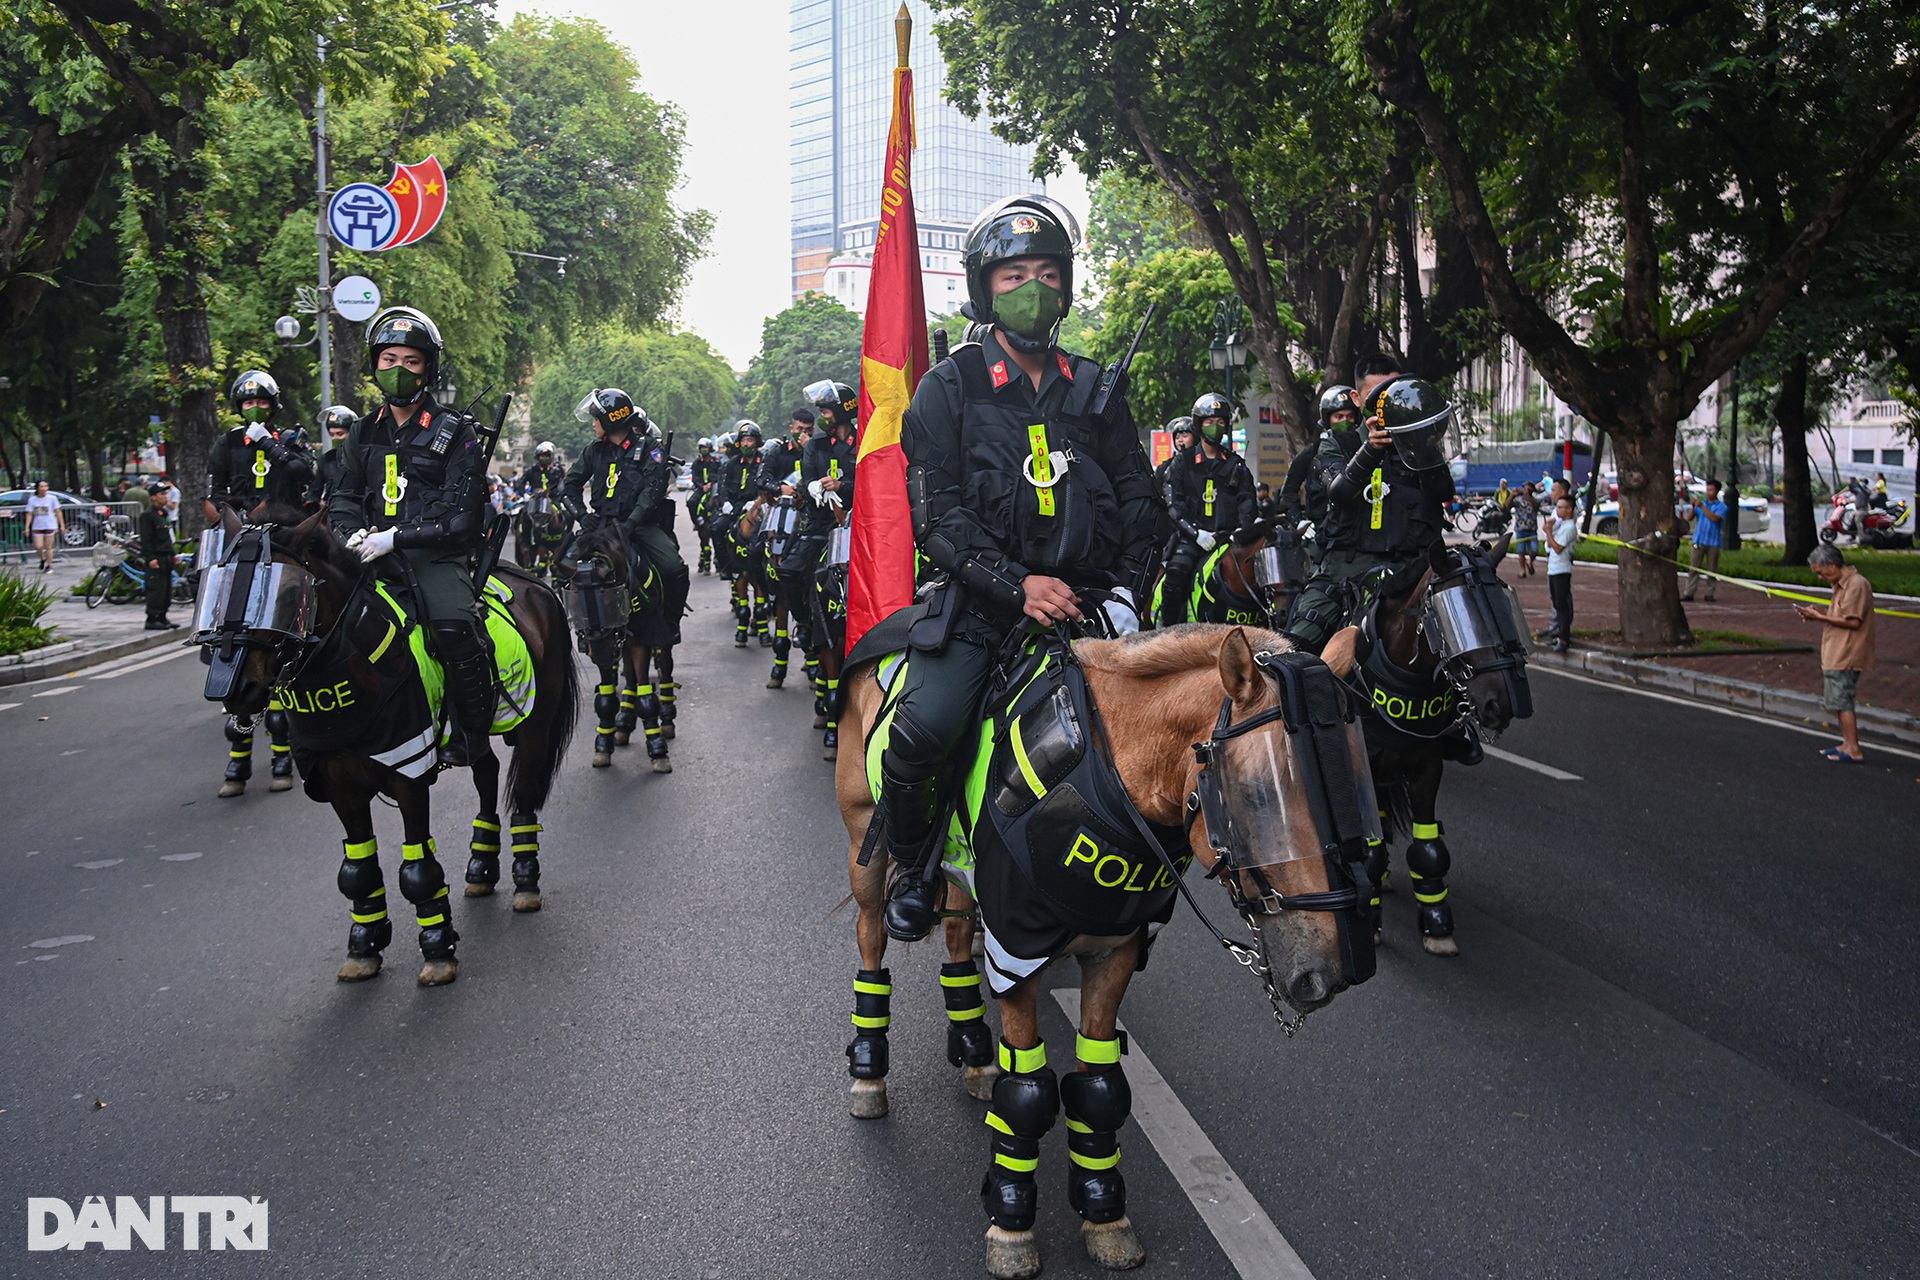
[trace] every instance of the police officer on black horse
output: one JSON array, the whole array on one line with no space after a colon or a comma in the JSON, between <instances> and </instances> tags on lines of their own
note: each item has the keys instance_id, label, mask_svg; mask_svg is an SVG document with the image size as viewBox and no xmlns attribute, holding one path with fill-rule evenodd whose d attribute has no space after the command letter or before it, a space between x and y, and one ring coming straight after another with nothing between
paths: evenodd
<instances>
[{"instance_id":1,"label":"police officer on black horse","mask_svg":"<svg viewBox=\"0 0 1920 1280\"><path fill-rule=\"evenodd\" d=\"M714 493L723 461L715 455L713 439L702 436L698 442L696 456L689 467L690 490L689 501L689 514L699 545L698 573L710 574L713 567L713 536L710 526L713 511L719 505Z\"/></svg>"},{"instance_id":2,"label":"police officer on black horse","mask_svg":"<svg viewBox=\"0 0 1920 1280\"><path fill-rule=\"evenodd\" d=\"M837 723L842 703L839 680L845 619L844 578L837 585L822 574L830 533L850 516L854 492L859 397L853 386L825 379L807 386L802 393L814 407L818 429L808 441L802 455L801 474L804 503L800 530L779 570L783 581L795 584L795 606L808 620L806 626L811 651L822 668L816 688L816 719L824 718L826 750L838 751Z\"/></svg>"},{"instance_id":3,"label":"police officer on black horse","mask_svg":"<svg viewBox=\"0 0 1920 1280\"><path fill-rule=\"evenodd\" d=\"M206 496L209 525L216 528L221 524L221 508L231 508L243 516L263 502L302 506L315 473L314 462L297 425L281 419L282 397L276 381L263 370L243 371L230 386L229 403L242 422L216 440L209 454L209 475ZM218 796L229 799L243 794L252 775L253 722L230 716L224 729L229 745L229 761ZM291 790L293 774L288 715L275 698L264 715L271 743L271 791Z\"/></svg>"},{"instance_id":4,"label":"police officer on black horse","mask_svg":"<svg viewBox=\"0 0 1920 1280\"><path fill-rule=\"evenodd\" d=\"M1030 619L1045 626L1082 618L1080 589L1113 589L1129 607L1143 594L1153 571L1155 498L1151 475L1125 401L1116 399L1102 421L1089 413L1102 368L1053 344L1070 302L1076 228L1062 209L1042 197L1013 197L988 209L968 233L964 255L971 319L988 327L978 342L964 344L922 378L904 418L903 437L916 543L939 577L908 642L913 650L881 767L884 835L898 870L884 917L889 935L909 942L926 936L935 922L945 882L934 865L944 839L942 783L948 756L976 724L1001 645Z\"/></svg>"},{"instance_id":5,"label":"police officer on black horse","mask_svg":"<svg viewBox=\"0 0 1920 1280\"><path fill-rule=\"evenodd\" d=\"M309 501L316 503L325 502L338 487L346 458L346 444L359 415L346 405L332 405L322 411L319 424L329 447L315 459L315 474L309 490Z\"/></svg>"},{"instance_id":6,"label":"police officer on black horse","mask_svg":"<svg viewBox=\"0 0 1920 1280\"><path fill-rule=\"evenodd\" d=\"M1161 626L1170 626L1188 621L1189 599L1196 570L1219 541L1237 531L1253 531L1259 516L1255 483L1243 459L1228 447L1233 406L1223 395L1210 392L1199 397L1192 407L1191 420L1201 439L1198 444L1174 455L1166 466L1162 498L1175 529L1161 592Z\"/></svg>"},{"instance_id":7,"label":"police officer on black horse","mask_svg":"<svg viewBox=\"0 0 1920 1280\"><path fill-rule=\"evenodd\" d=\"M650 564L663 583L662 612L670 645L678 643L691 577L670 532L674 507L668 495L673 472L659 429L622 389L606 388L589 392L576 409L576 417L594 426L597 438L588 444L567 472L563 484L565 499L575 514L591 511L601 522L615 524L626 538L634 570L643 562Z\"/></svg>"},{"instance_id":8,"label":"police officer on black horse","mask_svg":"<svg viewBox=\"0 0 1920 1280\"><path fill-rule=\"evenodd\" d=\"M1322 477L1315 464L1321 450L1344 449L1343 456L1350 456L1356 446L1352 432L1358 421L1355 388L1346 384L1333 384L1324 388L1319 398L1318 413L1321 432L1290 464L1279 498L1280 509L1288 519L1310 521L1318 532L1326 523L1327 497ZM1324 552L1324 534L1319 534L1313 543L1316 564ZM1335 440L1336 433L1342 433L1343 444Z\"/></svg>"},{"instance_id":9,"label":"police officer on black horse","mask_svg":"<svg viewBox=\"0 0 1920 1280\"><path fill-rule=\"evenodd\" d=\"M411 593L413 613L424 619L443 670L452 733L439 751L442 764L464 768L486 747L496 702L493 661L485 634L474 613L473 561L483 540L488 496L475 420L438 402L428 388L439 383L446 350L436 323L419 310L397 306L379 313L367 327L368 371L384 396L383 406L355 423L336 495L329 506L329 523L351 550Z\"/></svg>"}]
</instances>

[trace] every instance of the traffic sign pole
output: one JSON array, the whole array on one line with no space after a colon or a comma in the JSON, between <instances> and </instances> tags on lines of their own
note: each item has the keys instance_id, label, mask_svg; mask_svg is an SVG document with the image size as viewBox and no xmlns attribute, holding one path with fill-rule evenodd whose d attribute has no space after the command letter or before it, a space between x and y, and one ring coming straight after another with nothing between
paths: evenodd
<instances>
[{"instance_id":1,"label":"traffic sign pole","mask_svg":"<svg viewBox=\"0 0 1920 1280\"><path fill-rule=\"evenodd\" d=\"M331 358L331 274L328 220L326 102L326 91L323 78L316 92L316 165L318 204L317 210L319 310L317 314L320 410L334 403ZM325 35L317 36L319 59L324 63L327 44Z\"/></svg>"}]
</instances>

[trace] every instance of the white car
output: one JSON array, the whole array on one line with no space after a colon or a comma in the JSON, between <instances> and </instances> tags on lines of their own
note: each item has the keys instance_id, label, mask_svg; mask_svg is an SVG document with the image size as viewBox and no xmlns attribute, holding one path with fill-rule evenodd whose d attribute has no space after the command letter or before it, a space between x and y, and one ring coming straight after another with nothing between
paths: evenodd
<instances>
[{"instance_id":1,"label":"white car","mask_svg":"<svg viewBox=\"0 0 1920 1280\"><path fill-rule=\"evenodd\" d=\"M1739 532L1742 538L1756 537L1770 530L1771 520L1768 498L1760 495L1743 493L1739 500ZM1618 537L1620 505L1617 499L1610 498L1600 503L1595 512L1594 532L1607 537ZM1705 498L1705 485L1697 482L1689 486L1689 491L1695 498Z\"/></svg>"}]
</instances>

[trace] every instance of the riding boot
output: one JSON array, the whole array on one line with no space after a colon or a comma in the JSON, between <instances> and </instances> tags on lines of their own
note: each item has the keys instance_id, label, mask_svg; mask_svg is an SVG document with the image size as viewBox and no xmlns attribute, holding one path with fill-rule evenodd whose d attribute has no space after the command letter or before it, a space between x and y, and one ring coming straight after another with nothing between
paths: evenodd
<instances>
[{"instance_id":1,"label":"riding boot","mask_svg":"<svg viewBox=\"0 0 1920 1280\"><path fill-rule=\"evenodd\" d=\"M436 625L435 633L445 671L445 691L453 732L440 749L440 763L450 767L470 767L472 758L487 749L495 704L495 681L492 660L467 623Z\"/></svg>"},{"instance_id":2,"label":"riding boot","mask_svg":"<svg viewBox=\"0 0 1920 1280\"><path fill-rule=\"evenodd\" d=\"M946 883L937 866L931 866L943 834L936 829L938 802L937 778L905 782L891 774L883 764L886 835L889 854L898 867L885 910L885 927L890 937L907 943L924 939L935 927Z\"/></svg>"},{"instance_id":3,"label":"riding boot","mask_svg":"<svg viewBox=\"0 0 1920 1280\"><path fill-rule=\"evenodd\" d=\"M1484 759L1485 753L1479 735L1472 725L1464 722L1441 738L1441 755L1444 760L1469 766L1476 765Z\"/></svg>"},{"instance_id":4,"label":"riding boot","mask_svg":"<svg viewBox=\"0 0 1920 1280\"><path fill-rule=\"evenodd\" d=\"M230 798L244 793L252 771L251 755L253 747L254 723L251 718L228 716L223 733L230 744L229 761L219 793L220 798Z\"/></svg>"}]
</instances>

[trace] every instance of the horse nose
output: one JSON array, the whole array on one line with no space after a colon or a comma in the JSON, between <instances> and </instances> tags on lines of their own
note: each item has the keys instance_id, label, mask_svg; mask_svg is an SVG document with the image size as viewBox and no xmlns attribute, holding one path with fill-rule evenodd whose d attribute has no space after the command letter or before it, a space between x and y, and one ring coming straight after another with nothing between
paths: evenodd
<instances>
[{"instance_id":1,"label":"horse nose","mask_svg":"<svg viewBox=\"0 0 1920 1280\"><path fill-rule=\"evenodd\" d=\"M1324 971L1317 967L1297 970L1289 979L1288 988L1291 998L1298 1006L1309 1007L1323 1003L1331 996L1331 983Z\"/></svg>"}]
</instances>

